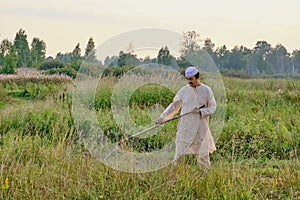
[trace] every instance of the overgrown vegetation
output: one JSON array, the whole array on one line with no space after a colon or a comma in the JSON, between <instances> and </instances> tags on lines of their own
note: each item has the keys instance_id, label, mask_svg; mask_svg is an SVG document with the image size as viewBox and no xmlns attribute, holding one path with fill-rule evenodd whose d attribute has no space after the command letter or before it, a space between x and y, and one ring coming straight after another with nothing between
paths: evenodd
<instances>
[{"instance_id":1,"label":"overgrown vegetation","mask_svg":"<svg viewBox=\"0 0 300 200\"><path fill-rule=\"evenodd\" d=\"M104 165L86 150L78 140L79 136L73 125L69 85L69 81L41 83L43 82L2 81L0 86L0 102L7 102L1 106L0 143L0 199L296 199L300 197L300 164L299 160L300 146L300 82L296 80L270 79L249 79L223 78L227 95L226 123L222 132L216 142L218 150L212 155L212 169L205 174L197 165L193 156L185 156L176 167L170 165L160 170L154 172L141 174L133 174L116 171ZM146 124L151 120L147 109L157 103L166 106L171 100L174 94L166 89L155 85L148 85L135 91L130 101L130 112L135 123ZM98 86L94 104L96 108L100 127L104 130L105 134L113 140L113 135L119 135L121 130L114 121L111 111L110 98L117 79L109 77L104 77L106 84ZM174 137L177 122L173 121L156 136L141 140L129 141L129 144L141 151L151 151L155 148L159 148ZM29 90L33 88L29 96L15 91Z\"/></svg>"}]
</instances>

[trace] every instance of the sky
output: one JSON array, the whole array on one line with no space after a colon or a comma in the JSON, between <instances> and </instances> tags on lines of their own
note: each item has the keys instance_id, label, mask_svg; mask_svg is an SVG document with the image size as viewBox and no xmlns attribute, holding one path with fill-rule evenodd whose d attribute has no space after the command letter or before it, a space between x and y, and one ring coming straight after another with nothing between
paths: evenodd
<instances>
[{"instance_id":1,"label":"sky","mask_svg":"<svg viewBox=\"0 0 300 200\"><path fill-rule=\"evenodd\" d=\"M113 0L25 0L11 0L7 1L1 0L0 5L0 41L6 39L13 40L19 29L24 29L28 37L29 46L34 36L42 39L47 45L47 56L55 56L59 52L65 53L73 50L78 42L83 52L90 37L94 39L96 47L116 36L129 31L146 28L159 28L174 31L180 34L189 31L197 31L202 39L210 38L217 48L225 44L230 49L237 45L242 45L252 49L258 41L262 40L266 41L274 47L278 44L284 45L291 54L293 50L300 49L300 1L296 0L254 0L250 1L236 0L213 0L209 1L199 0L125 0L121 1Z\"/></svg>"}]
</instances>

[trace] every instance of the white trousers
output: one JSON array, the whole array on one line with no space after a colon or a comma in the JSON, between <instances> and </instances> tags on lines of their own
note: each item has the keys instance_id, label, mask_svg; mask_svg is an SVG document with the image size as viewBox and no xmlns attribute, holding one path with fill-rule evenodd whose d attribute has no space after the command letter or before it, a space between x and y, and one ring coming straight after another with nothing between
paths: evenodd
<instances>
[{"instance_id":1,"label":"white trousers","mask_svg":"<svg viewBox=\"0 0 300 200\"><path fill-rule=\"evenodd\" d=\"M200 155L199 154L196 156L198 164L201 166L205 167L206 169L210 169L211 164L210 161L209 153Z\"/></svg>"}]
</instances>

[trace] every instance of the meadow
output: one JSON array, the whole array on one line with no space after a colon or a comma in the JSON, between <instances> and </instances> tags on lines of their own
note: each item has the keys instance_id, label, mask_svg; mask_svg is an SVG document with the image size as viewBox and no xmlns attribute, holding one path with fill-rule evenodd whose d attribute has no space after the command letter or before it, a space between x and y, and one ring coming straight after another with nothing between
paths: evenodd
<instances>
[{"instance_id":1,"label":"meadow","mask_svg":"<svg viewBox=\"0 0 300 200\"><path fill-rule=\"evenodd\" d=\"M226 108L225 123L221 133L216 141L217 149L211 156L212 168L205 173L199 168L193 156L184 156L176 167L170 165L154 172L142 173L128 173L112 169L95 158L80 142L80 135L74 126L71 95L73 84L71 80L62 77L33 79L15 78L1 79L0 92L0 199L300 199L300 163L299 159L300 147L300 81L289 79L243 79L223 77L226 93ZM166 89L150 85L136 91L130 99L130 112L135 123L143 125L151 122L151 117L145 111L156 103L167 106L175 94ZM106 83L97 88L94 105L99 121L99 125L110 140L115 142L122 137L122 132L112 117L110 97L113 87L117 80L112 77L105 77ZM164 127L160 133L146 139L129 141L128 147L135 147L138 152L149 151L160 148L175 136L177 120Z\"/></svg>"}]
</instances>

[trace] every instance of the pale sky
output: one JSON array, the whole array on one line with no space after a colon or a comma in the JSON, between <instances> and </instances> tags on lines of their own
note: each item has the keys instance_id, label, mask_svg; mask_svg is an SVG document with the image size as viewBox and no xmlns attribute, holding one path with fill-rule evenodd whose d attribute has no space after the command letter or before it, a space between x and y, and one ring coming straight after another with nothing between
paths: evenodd
<instances>
[{"instance_id":1,"label":"pale sky","mask_svg":"<svg viewBox=\"0 0 300 200\"><path fill-rule=\"evenodd\" d=\"M21 28L25 30L28 37L29 46L33 37L37 37L45 41L47 46L47 56L54 56L59 52L65 53L73 50L78 42L83 53L89 38L93 37L97 47L114 36L132 30L146 28L158 28L171 30L180 33L194 30L199 33L202 39L209 38L215 43L216 47L224 45L231 49L236 45L243 45L252 49L257 41L264 40L273 46L280 44L284 45L290 53L296 49L300 49L300 0L254 0L250 1L234 0L150 0L146 1L140 0L125 0L121 1L113 0L25 0L1 0L0 5L0 41L7 39L14 40L17 31Z\"/></svg>"}]
</instances>

